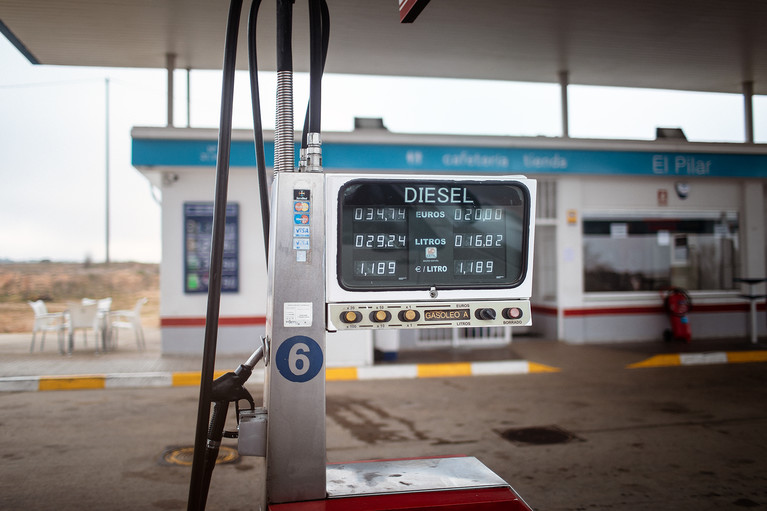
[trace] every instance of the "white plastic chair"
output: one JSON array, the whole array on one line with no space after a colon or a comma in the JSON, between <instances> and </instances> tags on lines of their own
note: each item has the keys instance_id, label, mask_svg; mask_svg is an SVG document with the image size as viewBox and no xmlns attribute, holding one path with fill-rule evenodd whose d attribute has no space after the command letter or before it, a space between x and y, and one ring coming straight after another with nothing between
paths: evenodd
<instances>
[{"instance_id":1,"label":"white plastic chair","mask_svg":"<svg viewBox=\"0 0 767 511\"><path fill-rule=\"evenodd\" d=\"M67 302L67 325L69 343L67 352L71 354L73 349L75 330L82 330L85 344L87 345L87 330L92 329L96 337L95 344L97 353L99 350L99 342L98 337L99 333L98 310L98 305L94 300L89 303L75 302Z\"/></svg>"},{"instance_id":2,"label":"white plastic chair","mask_svg":"<svg viewBox=\"0 0 767 511\"><path fill-rule=\"evenodd\" d=\"M49 313L45 304L41 299L34 302L27 301L34 313L34 320L33 335L29 352L33 352L37 333L40 330L42 333L40 344L40 351L44 349L45 334L49 331L56 331L60 342L65 328L64 314L60 312L54 313Z\"/></svg>"},{"instance_id":3,"label":"white plastic chair","mask_svg":"<svg viewBox=\"0 0 767 511\"><path fill-rule=\"evenodd\" d=\"M110 323L110 312L112 301L111 297L96 300L88 298L83 298L81 303L86 304L97 303L97 322L99 331L101 335L102 345L103 350L107 351L109 347Z\"/></svg>"},{"instance_id":4,"label":"white plastic chair","mask_svg":"<svg viewBox=\"0 0 767 511\"><path fill-rule=\"evenodd\" d=\"M109 335L111 346L114 350L117 345L117 329L121 328L132 329L135 335L138 348L142 352L145 348L145 341L141 321L140 313L143 306L148 300L147 298L140 298L136 303L133 310L118 310L110 313L110 331Z\"/></svg>"}]
</instances>

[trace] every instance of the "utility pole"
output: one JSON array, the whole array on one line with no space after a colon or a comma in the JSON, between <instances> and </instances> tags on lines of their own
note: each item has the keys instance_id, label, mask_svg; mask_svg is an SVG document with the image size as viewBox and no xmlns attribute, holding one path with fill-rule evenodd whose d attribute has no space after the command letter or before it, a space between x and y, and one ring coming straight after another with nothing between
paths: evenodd
<instances>
[{"instance_id":1,"label":"utility pole","mask_svg":"<svg viewBox=\"0 0 767 511\"><path fill-rule=\"evenodd\" d=\"M110 114L109 89L110 81L108 77L105 80L105 189L105 235L105 263L110 264L110 139L110 131L109 112Z\"/></svg>"}]
</instances>

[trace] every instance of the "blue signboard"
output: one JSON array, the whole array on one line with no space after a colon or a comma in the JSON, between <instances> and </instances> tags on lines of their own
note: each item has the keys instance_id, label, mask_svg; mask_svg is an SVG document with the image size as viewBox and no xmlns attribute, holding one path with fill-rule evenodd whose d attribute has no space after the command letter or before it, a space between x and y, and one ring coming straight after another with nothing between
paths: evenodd
<instances>
[{"instance_id":1,"label":"blue signboard","mask_svg":"<svg viewBox=\"0 0 767 511\"><path fill-rule=\"evenodd\" d=\"M473 146L331 143L323 143L323 160L327 170L382 170L456 172L473 172L539 174L634 175L686 177L731 177L760 178L767 177L767 154L754 154L714 152L676 152L644 150L568 149ZM215 166L217 142L206 141L133 138L133 165L137 167L172 166ZM237 141L232 143L231 166L255 167L254 142ZM268 141L265 145L266 165L273 166L274 144Z\"/></svg>"},{"instance_id":2,"label":"blue signboard","mask_svg":"<svg viewBox=\"0 0 767 511\"><path fill-rule=\"evenodd\" d=\"M188 202L183 205L184 211L184 293L207 293L208 289L213 223L214 202ZM225 235L221 284L221 292L239 292L239 205L235 203L228 203L226 209Z\"/></svg>"}]
</instances>

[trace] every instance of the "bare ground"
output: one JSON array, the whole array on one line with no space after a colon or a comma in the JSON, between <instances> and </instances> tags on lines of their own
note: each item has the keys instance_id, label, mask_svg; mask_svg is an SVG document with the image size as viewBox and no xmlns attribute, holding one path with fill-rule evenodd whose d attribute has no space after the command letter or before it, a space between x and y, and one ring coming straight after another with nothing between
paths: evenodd
<instances>
[{"instance_id":1,"label":"bare ground","mask_svg":"<svg viewBox=\"0 0 767 511\"><path fill-rule=\"evenodd\" d=\"M42 299L51 313L65 310L67 301L78 301L84 298L99 299L109 297L113 299L112 310L132 309L139 298L145 297L149 299L142 309L142 325L159 327L159 264L133 263L96 264L41 262L0 264L0 333L12 333L31 332L33 328L33 312L27 302Z\"/></svg>"}]
</instances>

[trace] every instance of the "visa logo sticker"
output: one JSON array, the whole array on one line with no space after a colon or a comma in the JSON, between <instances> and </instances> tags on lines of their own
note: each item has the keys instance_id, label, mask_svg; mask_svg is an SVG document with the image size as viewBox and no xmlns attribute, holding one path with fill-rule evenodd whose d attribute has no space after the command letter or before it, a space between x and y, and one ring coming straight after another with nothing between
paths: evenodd
<instances>
[{"instance_id":1,"label":"visa logo sticker","mask_svg":"<svg viewBox=\"0 0 767 511\"><path fill-rule=\"evenodd\" d=\"M293 241L293 249L296 250L309 250L310 248L310 240L308 239L294 238Z\"/></svg>"},{"instance_id":2,"label":"visa logo sticker","mask_svg":"<svg viewBox=\"0 0 767 511\"><path fill-rule=\"evenodd\" d=\"M306 238L310 236L310 227L306 225L296 225L295 227L294 225L294 230L293 237L298 238Z\"/></svg>"}]
</instances>

